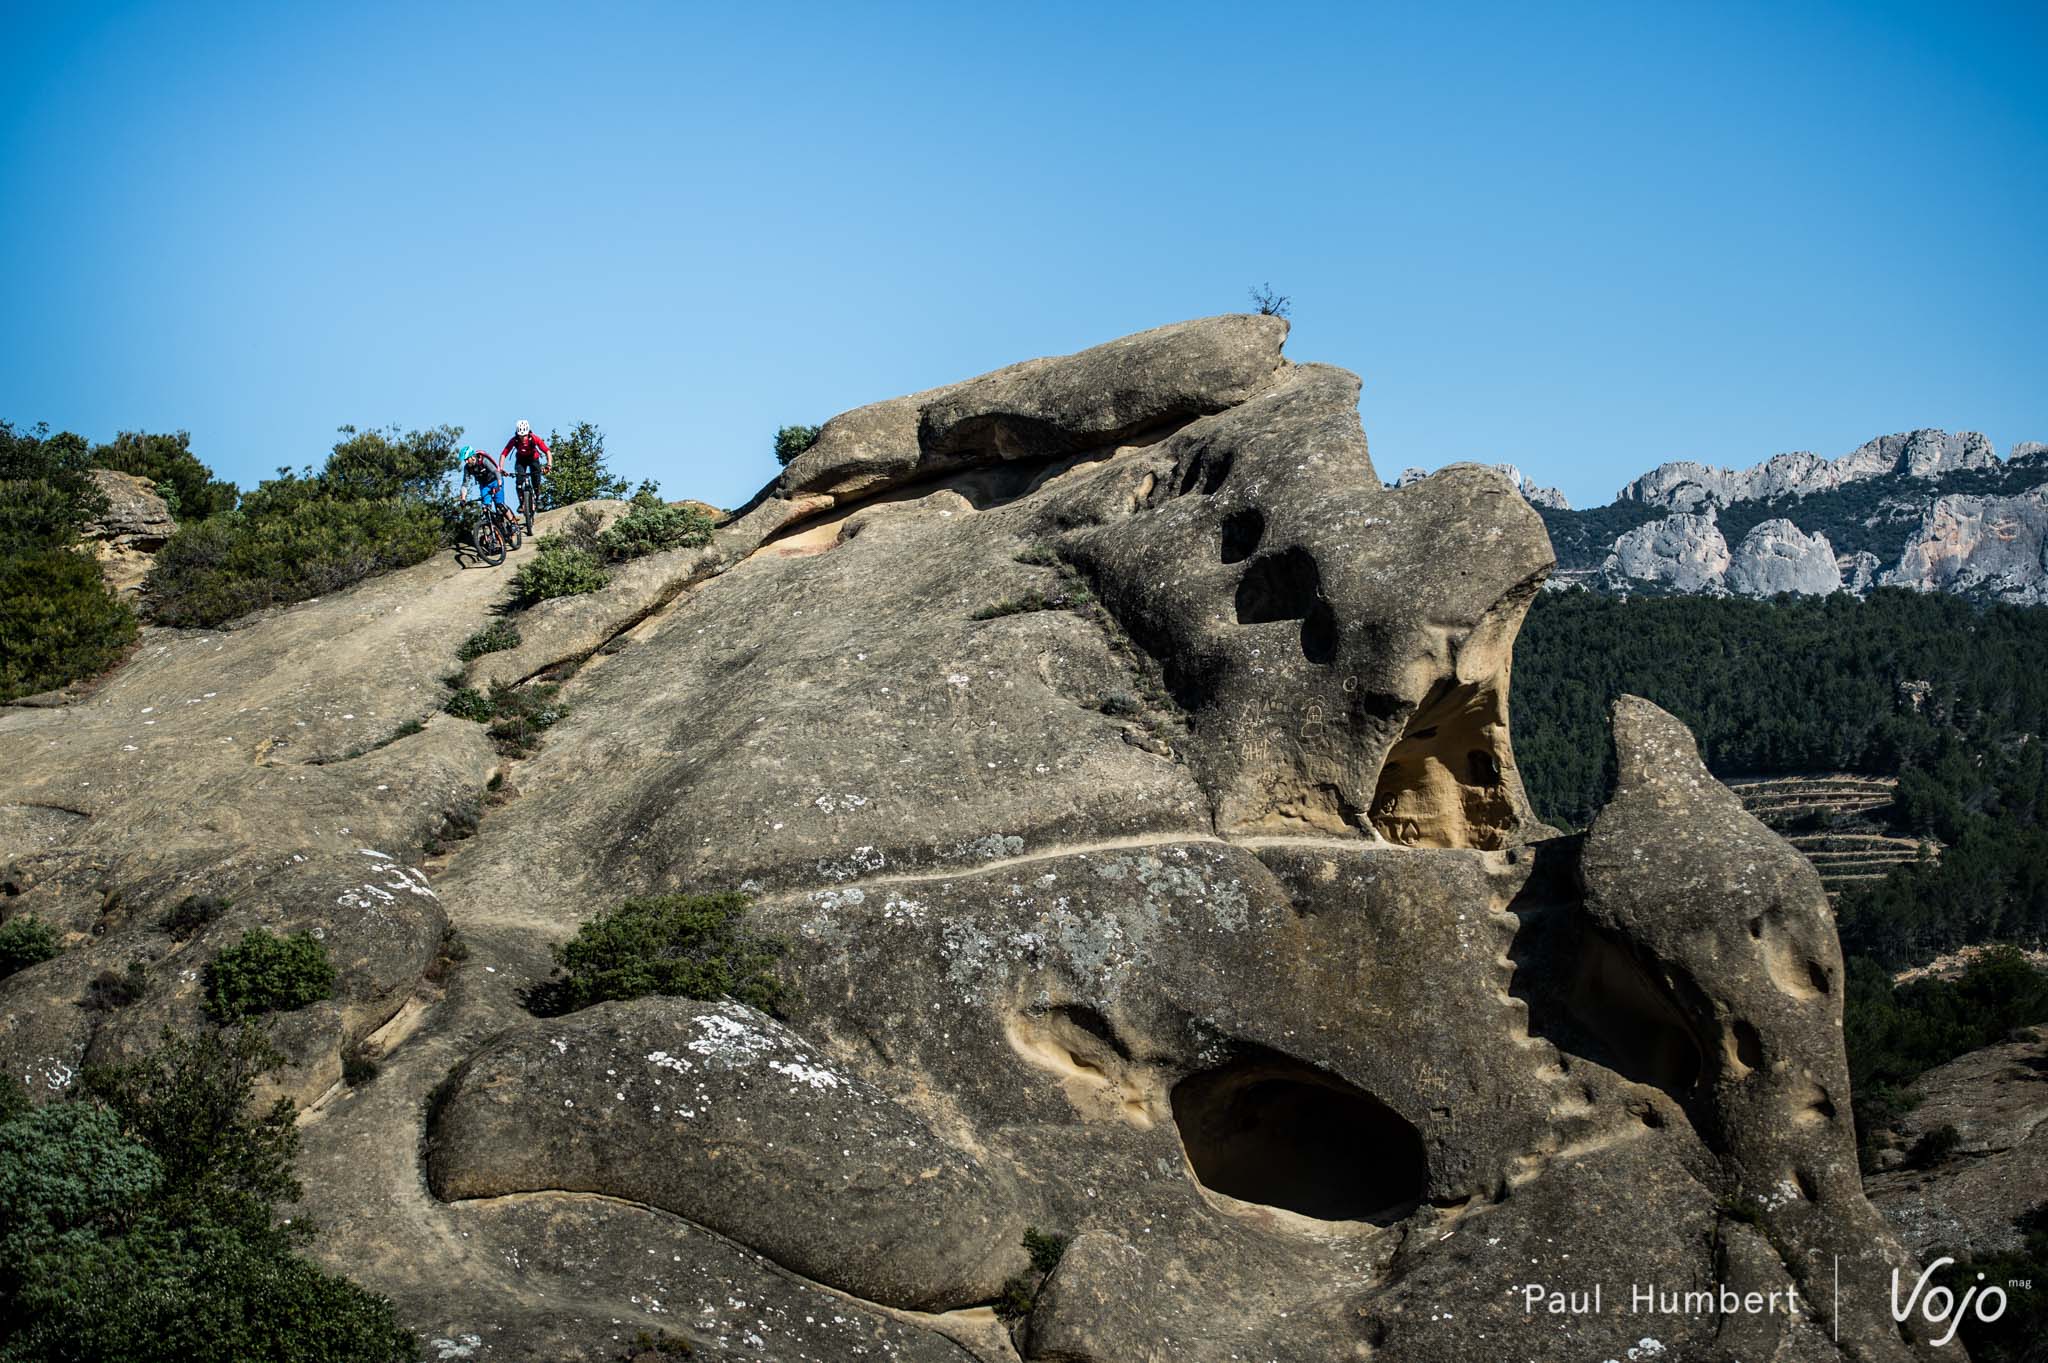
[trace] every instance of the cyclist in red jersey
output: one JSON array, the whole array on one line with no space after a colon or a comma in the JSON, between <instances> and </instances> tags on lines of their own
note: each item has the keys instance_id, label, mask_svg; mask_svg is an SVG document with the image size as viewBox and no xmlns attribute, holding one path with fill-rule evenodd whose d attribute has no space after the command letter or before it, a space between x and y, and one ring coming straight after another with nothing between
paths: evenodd
<instances>
[{"instance_id":1,"label":"cyclist in red jersey","mask_svg":"<svg viewBox=\"0 0 2048 1363\"><path fill-rule=\"evenodd\" d=\"M507 456L514 457L515 482L523 508L530 489L534 507L538 509L541 478L551 471L551 451L545 441L533 432L529 422L523 419L517 422L514 434L498 456L501 468Z\"/></svg>"}]
</instances>

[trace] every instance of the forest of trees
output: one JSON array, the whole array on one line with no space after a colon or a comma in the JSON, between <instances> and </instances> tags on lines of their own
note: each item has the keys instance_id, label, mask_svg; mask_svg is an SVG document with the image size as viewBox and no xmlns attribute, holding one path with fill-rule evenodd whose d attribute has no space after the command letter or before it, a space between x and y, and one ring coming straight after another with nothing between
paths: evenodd
<instances>
[{"instance_id":1,"label":"forest of trees","mask_svg":"<svg viewBox=\"0 0 2048 1363\"><path fill-rule=\"evenodd\" d=\"M1623 599L1575 589L1539 597L1516 645L1512 718L1518 764L1538 814L1567 829L1586 826L1612 790L1614 760L1606 707L1620 693L1644 695L1692 726L1710 770L1725 776L1845 771L1898 777L1896 801L1883 815L1897 832L1935 838L1943 847L1938 859L1902 865L1883 880L1845 889L1835 909L1849 971L1846 1032L1864 1142L1898 1110L1904 1085L1931 1065L2000 1039L2015 1026L2048 1019L2048 977L2014 953L1993 953L1959 978L1893 986L1892 973L1967 944L2038 945L2048 940L2048 769L2041 737L2048 722L2048 609L1976 605L1952 596L1885 590L1862 602L1844 595L1759 601L1681 596Z\"/></svg>"},{"instance_id":2,"label":"forest of trees","mask_svg":"<svg viewBox=\"0 0 2048 1363\"><path fill-rule=\"evenodd\" d=\"M2048 938L2048 767L2040 735L2048 730L2048 609L1976 605L1951 596L1883 589L1862 602L1844 595L1759 601L1686 597L1619 599L1583 591L1547 593L1535 603L1516 649L1513 722L1519 764L1538 814L1564 827L1583 827L1605 798L1614 776L1605 708L1620 693L1644 695L1691 725L1709 767L1718 775L1845 771L1899 777L1897 802L1888 815L1898 832L1934 838L1946 849L1936 862L1903 866L1884 881L1846 891L1838 907L1844 947L1893 967L1919 963L1960 945L1991 941L2036 943Z\"/></svg>"}]
</instances>

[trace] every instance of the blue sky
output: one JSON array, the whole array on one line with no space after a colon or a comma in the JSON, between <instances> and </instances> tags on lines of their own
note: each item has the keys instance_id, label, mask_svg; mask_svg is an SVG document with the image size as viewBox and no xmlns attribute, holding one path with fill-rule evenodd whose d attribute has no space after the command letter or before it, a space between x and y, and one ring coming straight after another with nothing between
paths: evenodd
<instances>
[{"instance_id":1,"label":"blue sky","mask_svg":"<svg viewBox=\"0 0 2048 1363\"><path fill-rule=\"evenodd\" d=\"M0 218L0 417L109 436L118 428L190 429L200 455L240 481L322 457L337 425L458 423L495 444L524 416L544 430L588 418L607 429L615 463L677 495L737 504L773 473L772 430L878 399L1185 317L1244 309L1247 286L1267 280L1295 300L1290 355L1360 372L1363 421L1381 474L1465 458L1514 461L1588 505L1663 458L1748 463L1796 447L1837 455L1875 434L1925 425L1982 429L1999 445L2048 437L2048 8L2033 4L1276 6L79 5L0 9L10 88L0 120L9 209Z\"/></svg>"}]
</instances>

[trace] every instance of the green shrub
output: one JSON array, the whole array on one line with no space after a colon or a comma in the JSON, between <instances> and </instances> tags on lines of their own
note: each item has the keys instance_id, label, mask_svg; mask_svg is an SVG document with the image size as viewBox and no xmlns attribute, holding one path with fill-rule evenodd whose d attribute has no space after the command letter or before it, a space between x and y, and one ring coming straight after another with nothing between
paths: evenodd
<instances>
[{"instance_id":1,"label":"green shrub","mask_svg":"<svg viewBox=\"0 0 2048 1363\"><path fill-rule=\"evenodd\" d=\"M50 928L31 914L20 914L0 925L0 980L23 969L55 957L60 950L56 937Z\"/></svg>"},{"instance_id":2,"label":"green shrub","mask_svg":"<svg viewBox=\"0 0 2048 1363\"><path fill-rule=\"evenodd\" d=\"M1962 1143L1961 1134L1953 1124L1945 1124L1922 1134L1908 1152L1906 1163L1909 1167L1919 1169L1930 1168L1945 1161L1959 1149Z\"/></svg>"},{"instance_id":3,"label":"green shrub","mask_svg":"<svg viewBox=\"0 0 2048 1363\"><path fill-rule=\"evenodd\" d=\"M503 619L495 621L470 636L458 649L458 657L466 662L491 653L516 648L523 641L520 632L512 623Z\"/></svg>"},{"instance_id":4,"label":"green shrub","mask_svg":"<svg viewBox=\"0 0 2048 1363\"><path fill-rule=\"evenodd\" d=\"M512 577L513 605L522 609L543 600L599 590L610 581L610 573L598 552L560 533L547 535L540 540L535 555L519 566Z\"/></svg>"},{"instance_id":5,"label":"green shrub","mask_svg":"<svg viewBox=\"0 0 2048 1363\"><path fill-rule=\"evenodd\" d=\"M57 547L69 546L85 522L105 509L106 499L89 476L91 461L86 441L69 431L50 436L44 424L19 432L10 422L0 421L0 485L31 484L39 487L17 489L0 499L9 508L0 515L0 522L15 530L32 532L33 540L16 541L15 547L26 547L30 542Z\"/></svg>"},{"instance_id":6,"label":"green shrub","mask_svg":"<svg viewBox=\"0 0 2048 1363\"><path fill-rule=\"evenodd\" d=\"M68 549L34 549L21 553L0 552L0 701L15 699L96 675L115 664L138 634L134 612L107 589L97 562L84 551Z\"/></svg>"},{"instance_id":7,"label":"green shrub","mask_svg":"<svg viewBox=\"0 0 2048 1363\"><path fill-rule=\"evenodd\" d=\"M815 444L821 433L820 426L798 425L784 425L777 431L774 441L774 452L779 464L786 466Z\"/></svg>"},{"instance_id":8,"label":"green shrub","mask_svg":"<svg viewBox=\"0 0 2048 1363\"><path fill-rule=\"evenodd\" d=\"M310 599L350 586L368 576L417 563L432 555L444 542L444 524L438 508L397 499L343 500L327 494L318 480L284 479L264 484L240 510L181 527L159 552L143 589L151 617L159 623L192 627L210 627L260 609Z\"/></svg>"},{"instance_id":9,"label":"green shrub","mask_svg":"<svg viewBox=\"0 0 2048 1363\"><path fill-rule=\"evenodd\" d=\"M671 894L629 898L612 910L584 923L572 940L556 949L555 956L567 974L555 992L564 1009L577 1009L604 1001L659 995L706 1000L728 997L775 1014L787 997L787 988L770 970L787 949L786 941L749 930L744 922L749 900L744 894L723 892L710 894Z\"/></svg>"},{"instance_id":10,"label":"green shrub","mask_svg":"<svg viewBox=\"0 0 2048 1363\"><path fill-rule=\"evenodd\" d=\"M181 522L200 520L235 508L239 491L233 483L215 479L210 468L190 452L190 435L183 431L172 434L119 433L113 442L96 447L90 456L94 465L151 479L175 519Z\"/></svg>"},{"instance_id":11,"label":"green shrub","mask_svg":"<svg viewBox=\"0 0 2048 1363\"><path fill-rule=\"evenodd\" d=\"M262 929L251 929L235 944L224 949L205 970L208 1002L216 1016L227 1020L251 1014L294 1010L332 996L335 973L322 941L303 931L282 939Z\"/></svg>"},{"instance_id":12,"label":"green shrub","mask_svg":"<svg viewBox=\"0 0 2048 1363\"><path fill-rule=\"evenodd\" d=\"M65 549L73 547L80 533L77 498L53 482L43 479L13 479L0 482L0 544L9 555L40 549Z\"/></svg>"},{"instance_id":13,"label":"green shrub","mask_svg":"<svg viewBox=\"0 0 2048 1363\"><path fill-rule=\"evenodd\" d=\"M443 983L469 958L470 949L457 928L451 924L444 927L436 955L423 973L423 977L431 983Z\"/></svg>"},{"instance_id":14,"label":"green shrub","mask_svg":"<svg viewBox=\"0 0 2048 1363\"><path fill-rule=\"evenodd\" d=\"M390 1304L294 1256L292 1246L307 1235L306 1223L278 1224L275 1207L300 1195L290 1167L297 1146L292 1104L282 1099L261 1116L251 1115L254 1077L283 1063L258 1034L246 1028L166 1038L161 1049L132 1066L88 1069L82 1101L53 1102L0 1128L0 1363L40 1363L59 1358L87 1363L163 1363L192 1359L261 1359L295 1363L394 1363L416 1357L417 1341L397 1327Z\"/></svg>"},{"instance_id":15,"label":"green shrub","mask_svg":"<svg viewBox=\"0 0 2048 1363\"><path fill-rule=\"evenodd\" d=\"M599 546L606 557L614 561L628 560L656 552L678 548L700 546L709 542L712 530L711 517L693 507L667 505L654 495L635 496L631 508L599 535Z\"/></svg>"},{"instance_id":16,"label":"green shrub","mask_svg":"<svg viewBox=\"0 0 2048 1363\"><path fill-rule=\"evenodd\" d=\"M257 610L325 595L374 574L420 562L446 542L453 519L453 502L444 483L460 428L446 426L402 435L395 429L362 433L345 426L321 473L283 471L242 498L239 509L180 527L158 555L144 590L152 618L166 624L206 628Z\"/></svg>"},{"instance_id":17,"label":"green shrub","mask_svg":"<svg viewBox=\"0 0 2048 1363\"><path fill-rule=\"evenodd\" d=\"M461 687L442 706L445 712L456 717L479 722L488 722L496 712L490 700L473 687Z\"/></svg>"},{"instance_id":18,"label":"green shrub","mask_svg":"<svg viewBox=\"0 0 2048 1363\"><path fill-rule=\"evenodd\" d=\"M123 973L110 970L101 971L90 983L81 1006L94 1011L110 1011L129 1006L141 1000L147 992L147 980L145 968L141 962L131 962Z\"/></svg>"},{"instance_id":19,"label":"green shrub","mask_svg":"<svg viewBox=\"0 0 2048 1363\"><path fill-rule=\"evenodd\" d=\"M502 753L514 757L525 756L537 747L542 733L567 716L568 708L557 700L559 684L540 683L531 686L514 688L495 683L490 700L494 717L487 732Z\"/></svg>"},{"instance_id":20,"label":"green shrub","mask_svg":"<svg viewBox=\"0 0 2048 1363\"><path fill-rule=\"evenodd\" d=\"M187 895L158 921L158 925L178 941L188 940L231 908L232 901L220 896L208 894Z\"/></svg>"},{"instance_id":21,"label":"green shrub","mask_svg":"<svg viewBox=\"0 0 2048 1363\"><path fill-rule=\"evenodd\" d=\"M1026 1228L1021 1241L1031 1260L1031 1271L1013 1276L1004 1283L993 1308L998 1318L1007 1321L1021 1320L1032 1312L1046 1279L1057 1267L1070 1241L1068 1236L1043 1232L1034 1226Z\"/></svg>"},{"instance_id":22,"label":"green shrub","mask_svg":"<svg viewBox=\"0 0 2048 1363\"><path fill-rule=\"evenodd\" d=\"M539 510L546 510L598 498L624 498L629 484L624 476L614 474L606 465L604 434L595 424L579 421L567 434L551 430L548 442L551 453L551 470L542 483Z\"/></svg>"},{"instance_id":23,"label":"green shrub","mask_svg":"<svg viewBox=\"0 0 2048 1363\"><path fill-rule=\"evenodd\" d=\"M28 1085L10 1074L0 1076L0 1125L27 1114L35 1108L28 1094Z\"/></svg>"},{"instance_id":24,"label":"green shrub","mask_svg":"<svg viewBox=\"0 0 2048 1363\"><path fill-rule=\"evenodd\" d=\"M1070 1242L1070 1236L1044 1232L1033 1226L1025 1229L1022 1243L1030 1256L1033 1268L1041 1275L1050 1275L1058 1265Z\"/></svg>"}]
</instances>

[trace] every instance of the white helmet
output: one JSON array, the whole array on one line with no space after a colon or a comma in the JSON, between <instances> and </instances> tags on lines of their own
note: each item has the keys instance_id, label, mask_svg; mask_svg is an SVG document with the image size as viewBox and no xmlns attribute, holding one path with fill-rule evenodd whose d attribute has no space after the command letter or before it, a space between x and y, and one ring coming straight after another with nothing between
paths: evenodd
<instances>
[{"instance_id":1,"label":"white helmet","mask_svg":"<svg viewBox=\"0 0 2048 1363\"><path fill-rule=\"evenodd\" d=\"M528 421L522 419L516 423L515 434L519 436L528 436L531 432L531 427Z\"/></svg>"}]
</instances>

